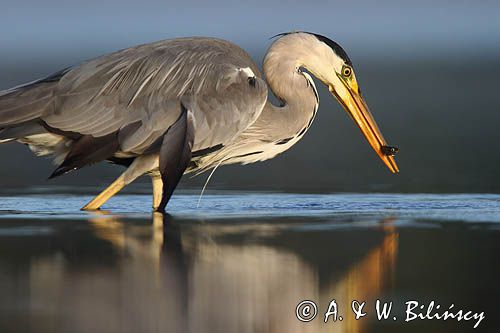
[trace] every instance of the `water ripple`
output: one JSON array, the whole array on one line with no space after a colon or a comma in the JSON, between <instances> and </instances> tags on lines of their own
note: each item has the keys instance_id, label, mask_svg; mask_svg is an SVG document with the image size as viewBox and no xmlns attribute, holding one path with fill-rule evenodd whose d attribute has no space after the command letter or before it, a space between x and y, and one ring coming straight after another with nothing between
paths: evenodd
<instances>
[{"instance_id":1,"label":"water ripple","mask_svg":"<svg viewBox=\"0 0 500 333\"><path fill-rule=\"evenodd\" d=\"M463 221L468 222L500 222L500 195L494 194L329 194L310 194L255 193L237 193L233 194L217 194L205 195L197 209L197 195L182 194L174 196L169 206L172 215L210 219L215 218L248 218L285 216L294 217L324 217L344 215L349 216L369 215L377 217L394 216L401 218ZM90 198L89 196L83 196L56 194L33 194L31 195L8 195L0 197L0 218L62 218L88 218L89 213L78 211ZM149 216L151 212L151 199L149 195L118 195L110 200L103 208L117 214L136 217Z\"/></svg>"}]
</instances>

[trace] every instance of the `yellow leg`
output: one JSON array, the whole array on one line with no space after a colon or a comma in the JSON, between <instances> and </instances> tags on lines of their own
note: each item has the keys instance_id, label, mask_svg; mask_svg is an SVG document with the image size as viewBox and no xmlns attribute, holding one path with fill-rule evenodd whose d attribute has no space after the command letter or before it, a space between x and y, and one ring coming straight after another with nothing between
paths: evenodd
<instances>
[{"instance_id":1,"label":"yellow leg","mask_svg":"<svg viewBox=\"0 0 500 333\"><path fill-rule=\"evenodd\" d=\"M88 211L93 210L97 210L107 201L114 195L120 191L126 184L123 174L118 178L108 187L92 200L83 207L82 210L86 210Z\"/></svg>"},{"instance_id":2,"label":"yellow leg","mask_svg":"<svg viewBox=\"0 0 500 333\"><path fill-rule=\"evenodd\" d=\"M97 196L82 208L82 210L97 210L108 200L125 186L129 184L145 173L158 168L159 162L158 155L144 155L136 158L126 171L116 179L113 183ZM155 186L153 182L153 187L155 190ZM161 193L160 195L160 201L161 199Z\"/></svg>"},{"instance_id":3,"label":"yellow leg","mask_svg":"<svg viewBox=\"0 0 500 333\"><path fill-rule=\"evenodd\" d=\"M153 209L156 210L159 206L162 198L163 188L163 184L162 180L160 176L151 176L152 180L153 192Z\"/></svg>"}]
</instances>

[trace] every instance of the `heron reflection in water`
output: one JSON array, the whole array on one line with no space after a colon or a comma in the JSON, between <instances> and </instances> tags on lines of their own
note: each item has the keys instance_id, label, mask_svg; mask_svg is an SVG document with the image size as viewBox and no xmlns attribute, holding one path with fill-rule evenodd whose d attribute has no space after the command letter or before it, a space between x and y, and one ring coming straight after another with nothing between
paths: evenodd
<instances>
[{"instance_id":1,"label":"heron reflection in water","mask_svg":"<svg viewBox=\"0 0 500 333\"><path fill-rule=\"evenodd\" d=\"M55 240L43 243L52 249L41 256L35 252L30 260L29 287L29 303L47 307L52 317L38 316L35 307L26 315L39 332L57 332L54 327L66 328L77 327L80 331L135 332L169 331L182 332L255 332L257 327L262 332L324 332L339 331L364 332L370 320L357 320L347 313L352 299L371 301L391 291L398 249L398 233L390 219L380 221L375 229L336 229L330 232L311 232L295 242L287 227L280 223L266 224L240 223L236 225L221 221L206 222L197 220L163 217L158 213L153 221L122 221L119 217L102 215L94 217L87 226L89 233L78 232L81 240L71 245ZM303 299L312 299L317 303L320 311L315 321L305 324L295 319L295 307ZM321 317L332 298L336 298L345 320L324 325ZM91 247L99 247L100 257L84 260ZM303 247L315 243L315 257L308 256ZM75 263L71 264L72 252L79 253ZM360 246L352 247L354 241Z\"/></svg>"},{"instance_id":2,"label":"heron reflection in water","mask_svg":"<svg viewBox=\"0 0 500 333\"><path fill-rule=\"evenodd\" d=\"M163 212L183 173L201 173L222 165L238 163L245 164L267 160L287 150L301 139L311 125L319 105L319 97L310 73L324 83L353 119L379 157L393 173L399 172L394 158L397 148L388 146L362 97L351 60L340 45L324 36L305 32L279 34L265 56L263 66L267 84L250 56L238 46L220 39L195 37L168 40L137 46L97 58L63 70L47 77L0 93L0 142L16 141L27 144L37 155L53 155L58 166L49 178L56 177L89 164L106 160L128 167L121 176L82 209L96 210L125 186L144 174L151 175L153 187L153 209ZM277 107L268 101L268 86L282 104Z\"/></svg>"}]
</instances>

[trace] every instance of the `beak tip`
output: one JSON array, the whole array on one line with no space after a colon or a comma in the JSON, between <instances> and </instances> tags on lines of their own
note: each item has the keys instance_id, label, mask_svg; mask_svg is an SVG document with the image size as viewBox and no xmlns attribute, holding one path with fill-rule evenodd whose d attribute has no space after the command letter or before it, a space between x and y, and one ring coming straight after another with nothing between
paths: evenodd
<instances>
[{"instance_id":1,"label":"beak tip","mask_svg":"<svg viewBox=\"0 0 500 333\"><path fill-rule=\"evenodd\" d=\"M399 174L400 171L395 160L393 156L389 156L385 155L383 159L384 162L391 172L391 173L395 174Z\"/></svg>"},{"instance_id":2,"label":"beak tip","mask_svg":"<svg viewBox=\"0 0 500 333\"><path fill-rule=\"evenodd\" d=\"M392 162L391 164L393 168L392 170L391 170L393 174L399 174L400 172L398 167L394 160L390 161Z\"/></svg>"}]
</instances>

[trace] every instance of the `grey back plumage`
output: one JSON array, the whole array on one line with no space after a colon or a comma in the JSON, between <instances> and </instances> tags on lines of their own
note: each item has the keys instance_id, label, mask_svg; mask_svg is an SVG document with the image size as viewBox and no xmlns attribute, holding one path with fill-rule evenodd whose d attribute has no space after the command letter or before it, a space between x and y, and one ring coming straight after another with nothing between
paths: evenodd
<instances>
[{"instance_id":1,"label":"grey back plumage","mask_svg":"<svg viewBox=\"0 0 500 333\"><path fill-rule=\"evenodd\" d=\"M110 136L118 140L115 155L122 157L135 156L153 150L167 130L178 118L181 112L181 104L193 112L196 125L196 132L193 150L201 150L228 142L244 130L258 118L267 98L267 88L257 67L246 52L232 43L217 39L200 37L175 39L137 46L94 59L41 80L0 93L0 129L9 129L32 123L41 123L44 130L57 135L89 136L96 138Z\"/></svg>"}]
</instances>

